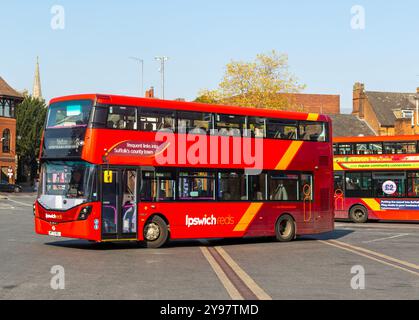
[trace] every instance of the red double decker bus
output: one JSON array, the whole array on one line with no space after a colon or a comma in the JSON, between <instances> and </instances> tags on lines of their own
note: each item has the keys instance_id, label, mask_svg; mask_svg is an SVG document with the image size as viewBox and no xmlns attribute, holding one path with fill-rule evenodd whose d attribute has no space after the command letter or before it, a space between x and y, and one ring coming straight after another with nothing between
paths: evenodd
<instances>
[{"instance_id":1,"label":"red double decker bus","mask_svg":"<svg viewBox=\"0 0 419 320\"><path fill-rule=\"evenodd\" d=\"M339 219L349 219L357 223L364 223L371 220L419 221L419 145L417 136L391 136L387 137L364 137L334 138L335 201L335 216Z\"/></svg>"},{"instance_id":2,"label":"red double decker bus","mask_svg":"<svg viewBox=\"0 0 419 320\"><path fill-rule=\"evenodd\" d=\"M110 241L141 241L148 247L161 247L170 239L195 239L241 237L276 236L279 241L291 241L298 235L315 234L331 231L334 227L333 206L333 159L330 118L323 115L276 111L107 95L77 95L53 99L50 104L42 142L39 196L34 206L36 233L45 235L83 239L99 242Z\"/></svg>"}]
</instances>

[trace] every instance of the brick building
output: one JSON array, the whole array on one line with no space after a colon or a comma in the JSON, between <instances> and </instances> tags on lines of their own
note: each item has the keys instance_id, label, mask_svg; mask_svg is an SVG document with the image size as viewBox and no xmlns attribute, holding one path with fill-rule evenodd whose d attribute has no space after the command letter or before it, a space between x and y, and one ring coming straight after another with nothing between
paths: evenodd
<instances>
[{"instance_id":1,"label":"brick building","mask_svg":"<svg viewBox=\"0 0 419 320\"><path fill-rule=\"evenodd\" d=\"M368 123L368 124L375 134L384 136L403 135L419 134L419 119L416 119L416 110L419 100L419 90L415 93L382 92L372 91L366 91L363 83L355 83L353 91L353 110L352 114L362 120Z\"/></svg>"},{"instance_id":2,"label":"brick building","mask_svg":"<svg viewBox=\"0 0 419 320\"><path fill-rule=\"evenodd\" d=\"M14 183L16 176L16 108L23 100L23 95L12 88L6 83L4 79L0 77L0 137L1 141L0 148L0 173L2 182L7 182Z\"/></svg>"},{"instance_id":3,"label":"brick building","mask_svg":"<svg viewBox=\"0 0 419 320\"><path fill-rule=\"evenodd\" d=\"M292 104L298 109L298 111L310 113L318 113L331 115L340 114L340 95L316 94L305 94L297 93L289 96L290 102Z\"/></svg>"}]
</instances>

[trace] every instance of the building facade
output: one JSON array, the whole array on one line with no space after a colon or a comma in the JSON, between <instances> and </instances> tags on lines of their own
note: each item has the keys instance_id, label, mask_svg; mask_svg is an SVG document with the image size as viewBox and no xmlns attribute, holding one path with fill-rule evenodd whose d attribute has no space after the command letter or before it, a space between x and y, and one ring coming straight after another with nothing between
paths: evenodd
<instances>
[{"instance_id":1,"label":"building facade","mask_svg":"<svg viewBox=\"0 0 419 320\"><path fill-rule=\"evenodd\" d=\"M291 102L299 111L309 113L317 113L331 115L335 115L340 114L340 95L318 94L308 94L296 93L291 95Z\"/></svg>"},{"instance_id":2,"label":"building facade","mask_svg":"<svg viewBox=\"0 0 419 320\"><path fill-rule=\"evenodd\" d=\"M419 105L419 89L414 93L385 92L369 91L365 91L365 85L361 83L355 83L353 90L353 110L352 114L358 118L366 122L376 135L384 136L403 135L408 135L419 134L419 119L416 111Z\"/></svg>"},{"instance_id":3,"label":"building facade","mask_svg":"<svg viewBox=\"0 0 419 320\"><path fill-rule=\"evenodd\" d=\"M0 137L1 141L0 148L0 169L1 182L6 183L14 183L16 179L16 138L17 140L16 131L16 108L23 100L23 95L18 92L8 85L4 79L0 77Z\"/></svg>"}]
</instances>

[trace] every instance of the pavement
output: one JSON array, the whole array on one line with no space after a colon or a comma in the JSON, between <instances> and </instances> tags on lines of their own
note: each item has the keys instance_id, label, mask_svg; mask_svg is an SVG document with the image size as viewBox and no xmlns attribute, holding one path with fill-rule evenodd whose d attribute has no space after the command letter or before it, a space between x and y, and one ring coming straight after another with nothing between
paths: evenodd
<instances>
[{"instance_id":1,"label":"pavement","mask_svg":"<svg viewBox=\"0 0 419 320\"><path fill-rule=\"evenodd\" d=\"M69 299L192 300L222 300L259 299L263 300L314 299L350 299L361 300L380 299L391 300L408 299L419 300L419 224L374 223L362 225L341 222L337 223L335 231L321 236L302 237L291 243L278 243L270 239L242 239L175 241L161 249L146 249L136 244L93 244L85 241L51 238L34 234L32 204L36 195L23 193L7 195L0 200L0 299L51 299L65 300ZM62 270L61 277L57 280L57 270ZM57 281L64 285L61 289L56 286Z\"/></svg>"}]
</instances>

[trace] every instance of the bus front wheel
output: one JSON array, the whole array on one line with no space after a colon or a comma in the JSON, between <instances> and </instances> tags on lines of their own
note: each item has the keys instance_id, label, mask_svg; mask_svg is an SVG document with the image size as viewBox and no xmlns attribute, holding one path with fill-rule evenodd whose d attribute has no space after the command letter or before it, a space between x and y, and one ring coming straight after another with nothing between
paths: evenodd
<instances>
[{"instance_id":1,"label":"bus front wheel","mask_svg":"<svg viewBox=\"0 0 419 320\"><path fill-rule=\"evenodd\" d=\"M168 227L167 223L159 216L154 216L147 222L144 228L144 234L145 246L148 248L159 248L166 244L169 238L169 234Z\"/></svg>"},{"instance_id":2,"label":"bus front wheel","mask_svg":"<svg viewBox=\"0 0 419 320\"><path fill-rule=\"evenodd\" d=\"M362 206L354 206L350 211L349 216L350 220L355 223L366 223L368 220L368 212L366 208Z\"/></svg>"},{"instance_id":3,"label":"bus front wheel","mask_svg":"<svg viewBox=\"0 0 419 320\"><path fill-rule=\"evenodd\" d=\"M296 228L294 219L293 219L290 215L286 214L279 218L276 224L275 229L276 237L277 241L282 242L289 242L295 239L296 235Z\"/></svg>"}]
</instances>

